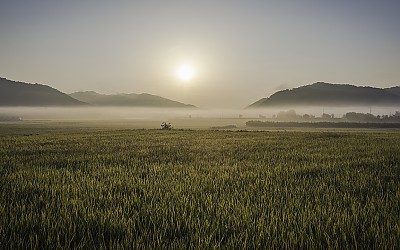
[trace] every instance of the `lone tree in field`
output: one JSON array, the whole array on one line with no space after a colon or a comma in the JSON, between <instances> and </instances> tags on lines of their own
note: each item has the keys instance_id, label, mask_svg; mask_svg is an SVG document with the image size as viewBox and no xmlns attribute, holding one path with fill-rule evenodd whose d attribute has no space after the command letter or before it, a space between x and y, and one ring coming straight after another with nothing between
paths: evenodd
<instances>
[{"instance_id":1,"label":"lone tree in field","mask_svg":"<svg viewBox=\"0 0 400 250\"><path fill-rule=\"evenodd\" d=\"M161 124L161 129L164 130L172 130L173 127L172 127L171 123L162 122L164 123Z\"/></svg>"}]
</instances>

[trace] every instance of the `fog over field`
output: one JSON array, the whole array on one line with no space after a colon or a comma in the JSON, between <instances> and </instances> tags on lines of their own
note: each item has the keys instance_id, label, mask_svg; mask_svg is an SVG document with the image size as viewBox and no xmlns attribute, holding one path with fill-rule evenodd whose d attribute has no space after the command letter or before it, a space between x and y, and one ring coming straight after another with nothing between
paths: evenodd
<instances>
[{"instance_id":1,"label":"fog over field","mask_svg":"<svg viewBox=\"0 0 400 250\"><path fill-rule=\"evenodd\" d=\"M141 119L145 120L181 118L259 118L263 116L266 118L270 118L278 113L282 111L295 110L298 115L308 114L316 116L320 116L324 113L329 114L334 114L335 117L341 117L348 112L370 113L376 115L388 115L392 114L396 111L400 110L400 107L304 107L290 108L286 107L278 108L250 109L190 109L158 108L140 108L118 107L35 107L0 107L0 114L12 115L20 117L26 120L46 119L65 120L71 119L94 120L127 119Z\"/></svg>"}]
</instances>

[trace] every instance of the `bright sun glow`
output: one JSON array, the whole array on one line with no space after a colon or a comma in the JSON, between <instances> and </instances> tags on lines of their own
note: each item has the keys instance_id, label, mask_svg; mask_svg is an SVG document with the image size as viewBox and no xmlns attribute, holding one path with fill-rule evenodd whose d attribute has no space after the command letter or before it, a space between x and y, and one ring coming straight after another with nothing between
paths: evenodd
<instances>
[{"instance_id":1,"label":"bright sun glow","mask_svg":"<svg viewBox=\"0 0 400 250\"><path fill-rule=\"evenodd\" d=\"M177 70L177 75L181 80L187 82L194 78L195 73L194 68L190 65L181 65Z\"/></svg>"}]
</instances>

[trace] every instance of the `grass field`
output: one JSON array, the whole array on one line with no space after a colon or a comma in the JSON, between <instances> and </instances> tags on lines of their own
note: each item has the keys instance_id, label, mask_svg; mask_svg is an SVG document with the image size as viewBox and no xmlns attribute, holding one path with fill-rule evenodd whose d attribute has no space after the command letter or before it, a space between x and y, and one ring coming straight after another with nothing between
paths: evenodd
<instances>
[{"instance_id":1,"label":"grass field","mask_svg":"<svg viewBox=\"0 0 400 250\"><path fill-rule=\"evenodd\" d=\"M69 126L51 126L47 127L0 124L0 248L123 248L154 249L171 248L175 249L246 248L359 248L400 249L400 132L380 131L265 131L261 132L190 130L137 130L110 128Z\"/></svg>"}]
</instances>

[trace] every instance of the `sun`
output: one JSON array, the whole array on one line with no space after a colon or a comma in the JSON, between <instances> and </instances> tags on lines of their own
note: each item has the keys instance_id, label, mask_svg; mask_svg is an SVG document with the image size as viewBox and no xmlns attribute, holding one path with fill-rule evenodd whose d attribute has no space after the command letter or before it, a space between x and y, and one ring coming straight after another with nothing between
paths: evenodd
<instances>
[{"instance_id":1,"label":"sun","mask_svg":"<svg viewBox=\"0 0 400 250\"><path fill-rule=\"evenodd\" d=\"M191 65L185 64L178 67L177 71L177 75L179 79L185 82L192 80L195 75L195 71L193 67Z\"/></svg>"}]
</instances>

